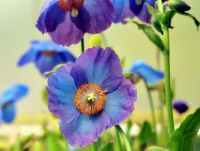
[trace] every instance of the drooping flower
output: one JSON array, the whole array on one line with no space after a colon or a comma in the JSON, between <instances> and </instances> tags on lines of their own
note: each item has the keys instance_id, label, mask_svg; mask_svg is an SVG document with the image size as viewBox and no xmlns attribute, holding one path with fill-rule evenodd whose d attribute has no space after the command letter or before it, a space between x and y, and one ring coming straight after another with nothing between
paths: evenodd
<instances>
[{"instance_id":1,"label":"drooping flower","mask_svg":"<svg viewBox=\"0 0 200 151\"><path fill-rule=\"evenodd\" d=\"M18 66L23 66L31 62L34 62L35 66L39 69L40 73L43 74L46 72L50 71L56 66L60 64L70 62L74 62L75 60L75 58L72 53L70 53L67 49L52 42L47 40L43 41L32 41L31 46L27 51L20 59L18 63Z\"/></svg>"},{"instance_id":2,"label":"drooping flower","mask_svg":"<svg viewBox=\"0 0 200 151\"><path fill-rule=\"evenodd\" d=\"M20 100L23 97L28 93L28 87L24 85L20 84L16 84L12 86L4 91L2 96L0 100L0 122L1 120L6 123L10 123L15 119L16 113L16 109L15 105L16 101Z\"/></svg>"},{"instance_id":3,"label":"drooping flower","mask_svg":"<svg viewBox=\"0 0 200 151\"><path fill-rule=\"evenodd\" d=\"M113 6L110 0L47 0L47 1L42 9L41 13L36 25L39 30L43 33L49 33L53 41L59 44L65 45L69 45L78 43L83 37L85 33L89 33L94 34L99 33L107 29L111 24L113 20L114 16L114 11Z\"/></svg>"},{"instance_id":4,"label":"drooping flower","mask_svg":"<svg viewBox=\"0 0 200 151\"><path fill-rule=\"evenodd\" d=\"M132 66L130 72L142 78L148 83L153 85L155 84L164 78L164 73L161 71L155 69L150 66L143 61L139 60L135 62Z\"/></svg>"},{"instance_id":5,"label":"drooping flower","mask_svg":"<svg viewBox=\"0 0 200 151\"><path fill-rule=\"evenodd\" d=\"M178 101L174 101L173 104L173 108L180 114L185 113L187 111L189 107L185 101L181 100L176 100Z\"/></svg>"},{"instance_id":6,"label":"drooping flower","mask_svg":"<svg viewBox=\"0 0 200 151\"><path fill-rule=\"evenodd\" d=\"M51 112L60 118L60 128L62 133L71 145L76 146L84 146L89 144L96 140L102 132L111 127L120 123L132 113L136 99L136 90L129 80L123 78L122 71L119 58L110 47L104 50L98 46L93 48L89 49L78 58L75 63L64 65L49 77L48 82L49 104L49 108Z\"/></svg>"}]
</instances>

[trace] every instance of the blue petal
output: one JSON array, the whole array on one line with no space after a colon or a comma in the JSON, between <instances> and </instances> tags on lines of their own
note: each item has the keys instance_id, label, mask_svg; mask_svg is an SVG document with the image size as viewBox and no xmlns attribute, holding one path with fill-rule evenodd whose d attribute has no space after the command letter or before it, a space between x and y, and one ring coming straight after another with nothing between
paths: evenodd
<instances>
[{"instance_id":1,"label":"blue petal","mask_svg":"<svg viewBox=\"0 0 200 151\"><path fill-rule=\"evenodd\" d=\"M164 73L161 71L156 70L154 69L150 66L145 63L146 62L140 61L138 61L134 63L131 69L131 71L132 73L137 75L143 78L147 83L151 84L155 84L164 78Z\"/></svg>"},{"instance_id":2,"label":"blue petal","mask_svg":"<svg viewBox=\"0 0 200 151\"><path fill-rule=\"evenodd\" d=\"M58 2L56 3L52 3L54 4L50 5L46 13L45 19L44 23L45 21L46 31L48 32L52 32L56 29L58 25L64 21L66 13L67 12L59 7Z\"/></svg>"},{"instance_id":3,"label":"blue petal","mask_svg":"<svg viewBox=\"0 0 200 151\"><path fill-rule=\"evenodd\" d=\"M79 113L74 104L74 98L76 94L76 87L74 81L70 75L70 71L73 65L74 64L66 64L59 68L57 72L53 73L49 78L48 80L48 84L47 88L48 88L49 107L50 111L54 113L57 116L66 122L69 122L78 117L80 113Z\"/></svg>"},{"instance_id":4,"label":"blue petal","mask_svg":"<svg viewBox=\"0 0 200 151\"><path fill-rule=\"evenodd\" d=\"M132 11L133 11L135 15L139 15L143 8L143 6L145 2L145 0L141 0L141 4L137 4L136 1L137 0L130 0L130 7Z\"/></svg>"},{"instance_id":5,"label":"blue petal","mask_svg":"<svg viewBox=\"0 0 200 151\"><path fill-rule=\"evenodd\" d=\"M112 49L108 48L105 50L99 47L95 47L97 48L93 48L89 49L82 54L79 58L77 58L76 62L77 72L79 69L77 68L80 68L80 71L79 76L81 76L81 74L86 75L89 83L97 84L98 85L109 93L118 88L118 87L122 81L123 80L122 71L119 58L118 57ZM76 81L76 77L74 80Z\"/></svg>"},{"instance_id":6,"label":"blue petal","mask_svg":"<svg viewBox=\"0 0 200 151\"><path fill-rule=\"evenodd\" d=\"M135 102L137 98L137 94L135 86L128 80L126 79L125 78L117 90L113 92L106 95L106 99L105 104L104 111L107 112L110 117L111 117L112 121L110 126L116 125L118 124L127 118L133 111Z\"/></svg>"},{"instance_id":7,"label":"blue petal","mask_svg":"<svg viewBox=\"0 0 200 151\"><path fill-rule=\"evenodd\" d=\"M70 123L64 123L66 122L61 120L60 124L60 128L62 132L62 133L71 145L75 146L79 146L83 147L95 141L101 134L104 131L110 126L110 119L106 112L100 112L100 113L93 115L89 116L87 115L81 114L78 119L76 119Z\"/></svg>"},{"instance_id":8,"label":"blue petal","mask_svg":"<svg viewBox=\"0 0 200 151\"><path fill-rule=\"evenodd\" d=\"M11 102L16 101L20 99L25 96L28 92L28 87L24 85L20 84L15 84L17 85L14 85L11 87L7 89L3 92L2 98L0 102L0 105L2 105L8 102Z\"/></svg>"},{"instance_id":9,"label":"blue petal","mask_svg":"<svg viewBox=\"0 0 200 151\"><path fill-rule=\"evenodd\" d=\"M14 120L16 115L16 111L15 107L14 102L10 102L12 103L9 103L6 107L2 109L2 114L3 114L2 118L4 122L9 123L13 122L13 120Z\"/></svg>"},{"instance_id":10,"label":"blue petal","mask_svg":"<svg viewBox=\"0 0 200 151\"><path fill-rule=\"evenodd\" d=\"M125 23L125 20L123 19L129 18L133 18L134 16L133 12L130 10L130 5L129 0L114 0L112 1L115 11L115 17L114 22L116 23L120 22Z\"/></svg>"}]
</instances>

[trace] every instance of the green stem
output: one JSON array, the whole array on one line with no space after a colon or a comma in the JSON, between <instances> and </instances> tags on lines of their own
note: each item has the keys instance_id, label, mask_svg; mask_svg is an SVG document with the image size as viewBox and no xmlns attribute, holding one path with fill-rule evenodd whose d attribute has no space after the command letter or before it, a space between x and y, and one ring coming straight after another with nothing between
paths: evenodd
<instances>
[{"instance_id":1,"label":"green stem","mask_svg":"<svg viewBox=\"0 0 200 151\"><path fill-rule=\"evenodd\" d=\"M158 9L162 14L163 12L163 4L162 0L158 0L157 2L158 8Z\"/></svg>"},{"instance_id":2,"label":"green stem","mask_svg":"<svg viewBox=\"0 0 200 151\"><path fill-rule=\"evenodd\" d=\"M153 100L152 95L148 87L148 85L146 81L144 81L147 92L150 105L152 120L154 132L156 132L156 121L155 110Z\"/></svg>"},{"instance_id":3,"label":"green stem","mask_svg":"<svg viewBox=\"0 0 200 151\"><path fill-rule=\"evenodd\" d=\"M97 147L97 142L94 142L91 147L92 148L91 151L97 151L98 150Z\"/></svg>"},{"instance_id":4,"label":"green stem","mask_svg":"<svg viewBox=\"0 0 200 151\"><path fill-rule=\"evenodd\" d=\"M169 29L164 26L162 27L163 31L163 35L164 51L164 58L165 74L165 85L166 97L166 101L168 117L168 123L169 135L171 136L174 131L174 125L173 114L172 99L171 86L170 69L170 50L169 33Z\"/></svg>"},{"instance_id":5,"label":"green stem","mask_svg":"<svg viewBox=\"0 0 200 151\"><path fill-rule=\"evenodd\" d=\"M119 151L123 151L121 142L119 134L117 129L115 129L115 137L117 138L115 138L117 145L116 146L116 150Z\"/></svg>"},{"instance_id":6,"label":"green stem","mask_svg":"<svg viewBox=\"0 0 200 151\"><path fill-rule=\"evenodd\" d=\"M131 146L128 140L128 139L123 131L119 125L117 125L115 126L118 131L118 132L121 136L123 140L126 147L126 150L128 151L132 151Z\"/></svg>"},{"instance_id":7,"label":"green stem","mask_svg":"<svg viewBox=\"0 0 200 151\"><path fill-rule=\"evenodd\" d=\"M84 38L82 38L81 41L81 52L83 53L85 49L84 42Z\"/></svg>"}]
</instances>

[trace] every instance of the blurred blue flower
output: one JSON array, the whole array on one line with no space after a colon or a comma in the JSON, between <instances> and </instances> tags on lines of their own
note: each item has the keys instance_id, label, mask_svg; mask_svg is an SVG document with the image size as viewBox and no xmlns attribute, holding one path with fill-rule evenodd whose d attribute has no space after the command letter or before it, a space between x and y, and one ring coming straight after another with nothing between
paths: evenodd
<instances>
[{"instance_id":1,"label":"blurred blue flower","mask_svg":"<svg viewBox=\"0 0 200 151\"><path fill-rule=\"evenodd\" d=\"M188 109L189 107L185 101L181 100L176 100L178 101L174 101L173 104L174 109L180 114L185 113Z\"/></svg>"},{"instance_id":2,"label":"blurred blue flower","mask_svg":"<svg viewBox=\"0 0 200 151\"><path fill-rule=\"evenodd\" d=\"M16 84L12 86L4 91L0 100L0 122L1 120L6 123L10 123L14 120L16 113L15 105L16 101L17 101L23 97L28 93L28 87L24 85L20 84Z\"/></svg>"},{"instance_id":3,"label":"blurred blue flower","mask_svg":"<svg viewBox=\"0 0 200 151\"><path fill-rule=\"evenodd\" d=\"M18 63L18 66L23 66L27 64L27 63L34 62L36 66L39 70L41 74L44 74L46 72L50 71L56 66L59 64L70 62L74 62L75 60L75 58L72 53L71 53L63 47L52 42L47 40L46 41L42 41L34 40L36 41L32 41L31 46L28 50L20 59Z\"/></svg>"},{"instance_id":4,"label":"blurred blue flower","mask_svg":"<svg viewBox=\"0 0 200 151\"><path fill-rule=\"evenodd\" d=\"M156 83L164 78L164 73L161 71L155 69L150 66L143 61L139 60L137 61L133 64L131 69L130 72L144 79L148 84L152 84L152 85L156 84Z\"/></svg>"}]
</instances>

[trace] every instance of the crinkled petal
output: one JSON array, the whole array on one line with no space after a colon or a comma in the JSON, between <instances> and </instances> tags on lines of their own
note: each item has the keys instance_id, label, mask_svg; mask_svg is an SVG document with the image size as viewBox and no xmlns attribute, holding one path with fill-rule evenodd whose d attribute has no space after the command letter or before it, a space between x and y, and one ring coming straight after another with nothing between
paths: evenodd
<instances>
[{"instance_id":1,"label":"crinkled petal","mask_svg":"<svg viewBox=\"0 0 200 151\"><path fill-rule=\"evenodd\" d=\"M84 3L83 7L79 9L79 15L76 17L72 17L72 21L76 24L76 26L84 32L93 33L99 33L105 30L109 27L110 27L114 18L114 9L112 3L109 1L111 0L85 0Z\"/></svg>"},{"instance_id":2,"label":"crinkled petal","mask_svg":"<svg viewBox=\"0 0 200 151\"><path fill-rule=\"evenodd\" d=\"M75 44L79 42L83 38L84 32L83 32L71 21L71 17L70 13L67 13L65 16L65 18L63 22L57 26L56 30L52 31L54 32L49 33L53 41L59 44L66 45L70 46L71 44Z\"/></svg>"},{"instance_id":3,"label":"crinkled petal","mask_svg":"<svg viewBox=\"0 0 200 151\"><path fill-rule=\"evenodd\" d=\"M120 84L123 78L122 73L122 71L119 58L111 48L106 48L104 51L103 49L99 47L95 47L87 50L78 58L77 58L75 67L76 67L77 72L81 72L79 74L80 76L82 71L83 75L86 75L89 83L97 84L98 85L103 89L107 91L108 93L116 89ZM76 81L76 77L74 80Z\"/></svg>"},{"instance_id":4,"label":"crinkled petal","mask_svg":"<svg viewBox=\"0 0 200 151\"><path fill-rule=\"evenodd\" d=\"M78 119L70 123L66 123L63 121L60 122L60 128L64 136L68 141L71 145L75 146L79 146L83 147L95 141L101 134L104 131L110 126L110 118L107 114L107 113L103 111L94 115L89 116L87 115L81 114Z\"/></svg>"},{"instance_id":5,"label":"crinkled petal","mask_svg":"<svg viewBox=\"0 0 200 151\"><path fill-rule=\"evenodd\" d=\"M133 18L135 16L131 10L130 7L130 3L129 1L131 0L112 0L113 5L115 10L115 17L114 22L117 23L119 22L126 23L125 19L128 18Z\"/></svg>"},{"instance_id":6,"label":"crinkled petal","mask_svg":"<svg viewBox=\"0 0 200 151\"><path fill-rule=\"evenodd\" d=\"M156 70L150 66L145 63L146 62L140 61L138 61L134 63L131 69L131 71L132 73L137 75L143 78L147 83L151 84L155 84L164 78L164 73L161 71Z\"/></svg>"},{"instance_id":7,"label":"crinkled petal","mask_svg":"<svg viewBox=\"0 0 200 151\"><path fill-rule=\"evenodd\" d=\"M108 114L111 118L112 119L110 127L114 125L117 125L128 117L133 111L135 102L137 98L137 94L135 86L128 80L126 79L125 78L117 90L111 93L106 95L106 99L105 104L104 111L108 113Z\"/></svg>"},{"instance_id":8,"label":"crinkled petal","mask_svg":"<svg viewBox=\"0 0 200 151\"><path fill-rule=\"evenodd\" d=\"M13 102L18 100L25 96L28 92L28 90L29 90L27 86L22 84L16 84L12 86L4 91L0 102L0 105L2 105L9 102Z\"/></svg>"},{"instance_id":9,"label":"crinkled petal","mask_svg":"<svg viewBox=\"0 0 200 151\"><path fill-rule=\"evenodd\" d=\"M14 102L10 102L6 107L2 109L2 114L3 114L2 118L4 122L9 123L13 122L13 120L14 120L16 115L16 111L15 107Z\"/></svg>"},{"instance_id":10,"label":"crinkled petal","mask_svg":"<svg viewBox=\"0 0 200 151\"><path fill-rule=\"evenodd\" d=\"M48 95L49 103L49 110L54 114L60 118L67 123L70 122L78 117L80 113L79 113L74 104L74 98L76 94L76 87L72 77L69 74L73 64L66 64L64 65L58 69L58 71L54 73L49 77L48 82L48 86L47 86L49 97Z\"/></svg>"}]
</instances>

